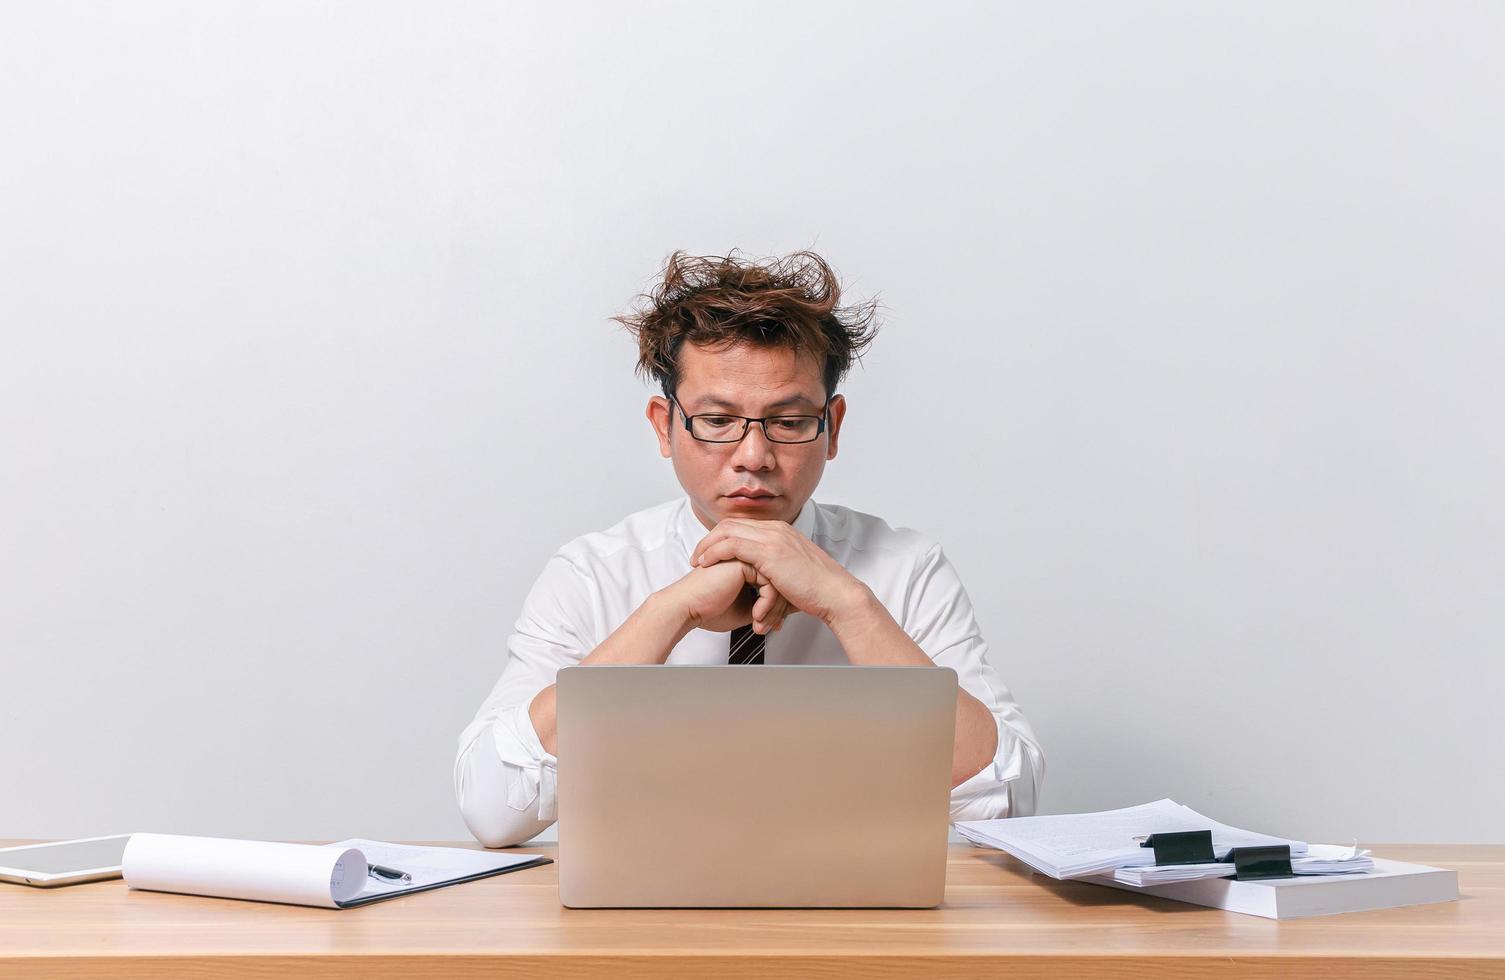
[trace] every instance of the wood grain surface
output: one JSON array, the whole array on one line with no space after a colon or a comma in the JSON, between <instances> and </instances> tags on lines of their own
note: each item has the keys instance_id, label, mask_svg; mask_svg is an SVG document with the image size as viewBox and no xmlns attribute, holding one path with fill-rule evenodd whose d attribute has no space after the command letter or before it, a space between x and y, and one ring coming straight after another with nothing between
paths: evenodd
<instances>
[{"instance_id":1,"label":"wood grain surface","mask_svg":"<svg viewBox=\"0 0 1505 980\"><path fill-rule=\"evenodd\" d=\"M1376 855L1457 869L1464 898L1452 903L1279 922L1044 878L999 852L955 844L950 850L945 903L934 910L571 910L559 906L557 863L350 910L327 910L129 890L121 880L44 890L0 883L0 977L146 977L289 976L354 977L389 971L417 977L927 977L1125 976L1130 977L1505 977L1505 846L1374 845ZM555 857L553 845L517 849Z\"/></svg>"}]
</instances>

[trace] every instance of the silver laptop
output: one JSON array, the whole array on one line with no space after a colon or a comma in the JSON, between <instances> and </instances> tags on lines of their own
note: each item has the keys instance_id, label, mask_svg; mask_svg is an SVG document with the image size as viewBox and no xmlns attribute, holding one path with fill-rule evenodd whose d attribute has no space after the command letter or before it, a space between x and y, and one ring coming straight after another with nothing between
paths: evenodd
<instances>
[{"instance_id":1,"label":"silver laptop","mask_svg":"<svg viewBox=\"0 0 1505 980\"><path fill-rule=\"evenodd\" d=\"M957 679L950 667L604 665L566 667L557 676L558 844L561 903L568 907L935 907L944 893Z\"/></svg>"}]
</instances>

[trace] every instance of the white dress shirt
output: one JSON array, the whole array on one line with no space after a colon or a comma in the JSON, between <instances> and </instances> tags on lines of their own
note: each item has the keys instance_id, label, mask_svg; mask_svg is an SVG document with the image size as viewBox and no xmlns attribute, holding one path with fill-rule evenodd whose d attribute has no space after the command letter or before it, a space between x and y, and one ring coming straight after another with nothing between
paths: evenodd
<instances>
[{"instance_id":1,"label":"white dress shirt","mask_svg":"<svg viewBox=\"0 0 1505 980\"><path fill-rule=\"evenodd\" d=\"M708 533L684 497L634 513L607 531L587 534L568 543L549 560L526 599L508 644L509 657L494 689L459 738L454 776L458 805L471 832L487 847L507 846L529 840L556 820L557 758L543 748L528 712L533 697L555 680L558 669L576 664L615 631L650 595L688 574L693 547ZM867 586L909 636L938 665L955 669L960 686L989 709L997 724L997 751L990 764L951 791L952 821L1031 814L1043 775L1043 755L1028 722L991 665L968 595L938 544L913 530L891 527L878 517L809 500L792 524ZM795 612L766 640L765 665L850 663L835 635L815 617ZM669 664L726 664L730 634L694 628L671 650Z\"/></svg>"}]
</instances>

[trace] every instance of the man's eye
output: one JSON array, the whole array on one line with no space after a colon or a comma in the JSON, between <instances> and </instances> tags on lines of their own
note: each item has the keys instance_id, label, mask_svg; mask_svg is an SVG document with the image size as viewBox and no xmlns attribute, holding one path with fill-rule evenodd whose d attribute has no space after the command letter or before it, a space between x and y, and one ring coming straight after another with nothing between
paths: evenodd
<instances>
[{"instance_id":1,"label":"man's eye","mask_svg":"<svg viewBox=\"0 0 1505 980\"><path fill-rule=\"evenodd\" d=\"M712 426L720 426L732 424L735 420L733 417L721 415L703 415L699 417L705 424Z\"/></svg>"},{"instance_id":2,"label":"man's eye","mask_svg":"<svg viewBox=\"0 0 1505 980\"><path fill-rule=\"evenodd\" d=\"M806 419L799 417L780 417L773 420L778 427L792 430L800 428L806 424Z\"/></svg>"}]
</instances>

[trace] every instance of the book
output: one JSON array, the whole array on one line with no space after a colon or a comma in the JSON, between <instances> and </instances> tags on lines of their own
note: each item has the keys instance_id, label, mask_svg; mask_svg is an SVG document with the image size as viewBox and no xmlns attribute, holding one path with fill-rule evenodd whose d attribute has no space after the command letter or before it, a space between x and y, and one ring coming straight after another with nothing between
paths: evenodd
<instances>
[{"instance_id":1,"label":"book","mask_svg":"<svg viewBox=\"0 0 1505 980\"><path fill-rule=\"evenodd\" d=\"M1091 876L1080 880L1133 892L1273 919L1289 919L1457 900L1459 895L1456 871L1374 857L1372 871L1365 873L1293 877L1242 881L1223 877L1139 886L1116 880L1113 875Z\"/></svg>"},{"instance_id":2,"label":"book","mask_svg":"<svg viewBox=\"0 0 1505 980\"><path fill-rule=\"evenodd\" d=\"M130 888L330 908L347 908L552 862L550 858L536 854L393 844L356 838L327 845L317 845L142 833L132 835L122 857L122 874ZM393 869L406 875L404 881L381 878L379 869Z\"/></svg>"}]
</instances>

